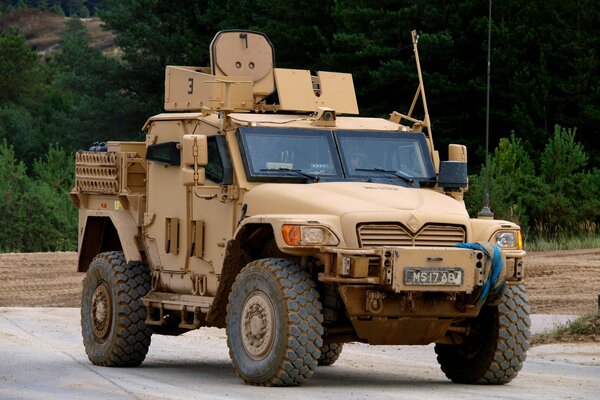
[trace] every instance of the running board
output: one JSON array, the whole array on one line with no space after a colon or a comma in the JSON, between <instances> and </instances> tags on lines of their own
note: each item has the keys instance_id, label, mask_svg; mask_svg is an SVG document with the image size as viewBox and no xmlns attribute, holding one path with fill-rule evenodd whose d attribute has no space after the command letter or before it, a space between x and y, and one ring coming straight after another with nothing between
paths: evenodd
<instances>
[{"instance_id":1,"label":"running board","mask_svg":"<svg viewBox=\"0 0 600 400\"><path fill-rule=\"evenodd\" d=\"M145 325L161 326L166 323L164 316L164 310L179 311L181 319L180 328L187 329L198 329L202 324L200 318L200 314L207 314L214 297L206 296L180 295L172 293L150 292L142 300L147 310L147 316L145 321ZM159 315L158 319L152 319L152 309L159 309ZM188 323L187 313L193 313L194 317L192 323Z\"/></svg>"}]
</instances>

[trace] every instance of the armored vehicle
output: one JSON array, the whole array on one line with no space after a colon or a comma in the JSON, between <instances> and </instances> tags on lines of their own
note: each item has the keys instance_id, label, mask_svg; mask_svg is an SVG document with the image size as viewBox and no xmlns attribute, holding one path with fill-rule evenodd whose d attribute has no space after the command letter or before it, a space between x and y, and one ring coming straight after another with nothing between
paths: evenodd
<instances>
[{"instance_id":1,"label":"armored vehicle","mask_svg":"<svg viewBox=\"0 0 600 400\"><path fill-rule=\"evenodd\" d=\"M319 365L333 365L346 343L355 341L377 345L434 345L442 369L451 381L502 385L515 377L524 362L529 338L528 300L524 292L524 256L520 228L512 222L469 217L462 198L468 187L465 146L449 144L448 161L441 161L434 145L417 50L417 36L413 31L413 48L420 82L407 116L394 111L388 119L360 117L351 74L276 68L274 49L265 34L249 31L221 31L210 45L211 67L166 66L164 113L149 118L143 127L145 142L112 142L76 154L76 185L70 196L79 210L79 272L85 272L81 312L83 342L91 363L103 366L137 366L144 360L153 334L177 335L206 326L225 328L230 355L236 372L247 384L288 386L304 383ZM420 97L425 118L418 121L413 112Z\"/></svg>"}]
</instances>

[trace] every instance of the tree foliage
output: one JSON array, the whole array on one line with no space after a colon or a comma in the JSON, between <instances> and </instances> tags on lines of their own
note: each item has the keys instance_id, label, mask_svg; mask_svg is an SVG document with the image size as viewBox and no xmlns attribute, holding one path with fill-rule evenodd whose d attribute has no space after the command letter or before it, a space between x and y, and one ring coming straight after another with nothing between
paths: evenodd
<instances>
[{"instance_id":1,"label":"tree foliage","mask_svg":"<svg viewBox=\"0 0 600 400\"><path fill-rule=\"evenodd\" d=\"M39 69L37 62L37 54L30 50L25 45L25 39L15 31L9 30L5 32L0 32L0 61L0 77L0 106L12 103L18 102L32 94L32 88L35 84L36 80L36 73Z\"/></svg>"},{"instance_id":2,"label":"tree foliage","mask_svg":"<svg viewBox=\"0 0 600 400\"><path fill-rule=\"evenodd\" d=\"M0 175L1 217L18 220L15 237L0 236L3 249L44 249L74 246L72 208L58 200L71 186L72 167L67 156L96 142L116 139L141 140L140 127L148 116L162 111L165 65L209 65L209 45L216 32L223 29L247 29L265 32L275 46L276 67L352 72L362 115L385 116L393 110L407 112L418 84L410 35L412 28L418 30L421 61L436 146L444 160L447 143L468 144L473 175L466 203L474 213L487 186L496 216L517 221L536 234L555 235L562 229L575 232L582 221L599 224L600 150L600 31L595 27L600 19L600 2L585 0L494 1L492 18L491 147L495 149L488 167L477 171L483 160L487 55L487 2L471 1L454 2L417 0L292 0L286 2L233 0L0 0ZM62 51L43 59L30 49L20 32L4 28L2 17L22 7L34 7L71 17L63 34ZM90 46L87 31L77 17L100 15L107 29L114 31L119 52L110 56ZM25 231L49 238L46 245ZM423 111L417 106L416 117L423 117ZM47 205L34 205L49 198Z\"/></svg>"},{"instance_id":3,"label":"tree foliage","mask_svg":"<svg viewBox=\"0 0 600 400\"><path fill-rule=\"evenodd\" d=\"M0 0L0 13L9 13L13 11L29 7L30 8L37 8L42 10L49 11L62 15L85 18L96 15L96 11L101 4L101 0Z\"/></svg>"},{"instance_id":4,"label":"tree foliage","mask_svg":"<svg viewBox=\"0 0 600 400\"><path fill-rule=\"evenodd\" d=\"M11 222L0 224L0 251L46 251L71 250L76 247L77 219L77 213L70 202L63 181L58 188L52 187L52 183L59 184L56 180L45 181L45 178L55 175L64 176L67 171L73 172L65 152L57 148L52 149L47 156L36 163L36 176L28 177L25 164L15 158L14 150L5 142L0 144L0 198L2 202L0 209L0 219Z\"/></svg>"},{"instance_id":5,"label":"tree foliage","mask_svg":"<svg viewBox=\"0 0 600 400\"><path fill-rule=\"evenodd\" d=\"M600 175L597 170L587 170L588 156L580 143L575 140L575 129L568 129L556 125L552 136L546 144L543 152L535 156L528 152L520 139L513 134L510 138L501 139L499 144L490 160L488 168L484 167L479 174L471 177L472 188L466 196L466 203L472 215L476 214L481 204L480 200L487 185L490 195L490 202L497 218L507 219L519 223L532 235L547 238L564 234L573 235L586 231L588 226L596 226L600 221Z\"/></svg>"}]
</instances>

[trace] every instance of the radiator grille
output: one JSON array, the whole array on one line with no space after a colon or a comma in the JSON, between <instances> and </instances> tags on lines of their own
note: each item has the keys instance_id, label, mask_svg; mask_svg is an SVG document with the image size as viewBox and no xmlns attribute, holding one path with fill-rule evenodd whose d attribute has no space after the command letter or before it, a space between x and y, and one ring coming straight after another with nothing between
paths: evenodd
<instances>
[{"instance_id":1,"label":"radiator grille","mask_svg":"<svg viewBox=\"0 0 600 400\"><path fill-rule=\"evenodd\" d=\"M398 224L365 224L358 227L358 231L359 243L361 247L400 246L437 246L441 247L454 245L465 241L465 230L462 226L442 225L427 225L415 234L413 234L402 226Z\"/></svg>"}]
</instances>

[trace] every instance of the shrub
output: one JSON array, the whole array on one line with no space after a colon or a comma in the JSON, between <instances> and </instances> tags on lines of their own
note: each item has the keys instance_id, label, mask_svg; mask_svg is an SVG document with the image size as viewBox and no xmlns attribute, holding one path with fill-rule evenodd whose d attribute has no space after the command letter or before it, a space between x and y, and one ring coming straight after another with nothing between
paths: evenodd
<instances>
[{"instance_id":1,"label":"shrub","mask_svg":"<svg viewBox=\"0 0 600 400\"><path fill-rule=\"evenodd\" d=\"M0 218L4 223L0 224L0 251L51 251L76 249L77 239L77 212L70 202L67 191L72 179L72 168L64 151L56 147L51 147L44 159L34 162L35 177L29 177L26 173L26 168L23 162L16 160L14 149L3 141L0 145Z\"/></svg>"},{"instance_id":2,"label":"shrub","mask_svg":"<svg viewBox=\"0 0 600 400\"><path fill-rule=\"evenodd\" d=\"M528 188L540 186L541 182L537 179L533 162L522 142L513 132L509 138L502 138L490 159L488 167L483 167L478 175L470 177L470 189L465 198L467 207L472 215L476 215L481 207L481 200L486 187L486 179L490 198L490 205L497 218L506 219L527 226L528 218L521 194Z\"/></svg>"},{"instance_id":3,"label":"shrub","mask_svg":"<svg viewBox=\"0 0 600 400\"><path fill-rule=\"evenodd\" d=\"M561 237L577 235L586 236L589 226L596 226L600 221L600 170L589 171L585 170L588 160L588 156L582 145L575 140L576 129L567 129L556 125L553 135L548 141L537 163L532 158L521 141L513 132L510 138L502 138L490 159L488 168L484 167L479 174L471 177L471 188L464 200L472 216L480 209L487 179L490 196L490 205L495 214L496 218L509 220L521 224L525 232L539 239L557 239Z\"/></svg>"},{"instance_id":4,"label":"shrub","mask_svg":"<svg viewBox=\"0 0 600 400\"><path fill-rule=\"evenodd\" d=\"M563 342L600 341L600 313L583 315L573 320L559 326L549 331L534 335L531 342L532 345L546 344L550 343Z\"/></svg>"}]
</instances>

